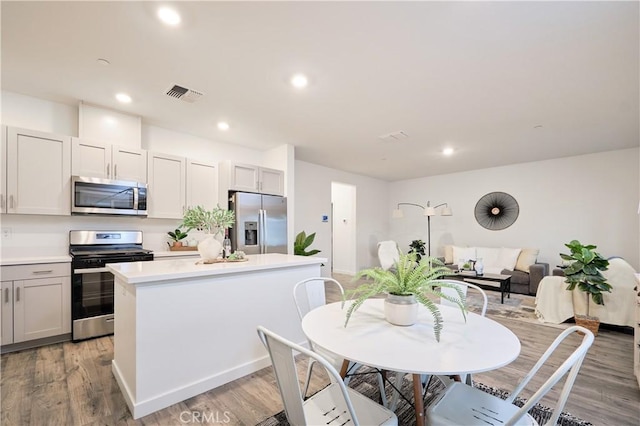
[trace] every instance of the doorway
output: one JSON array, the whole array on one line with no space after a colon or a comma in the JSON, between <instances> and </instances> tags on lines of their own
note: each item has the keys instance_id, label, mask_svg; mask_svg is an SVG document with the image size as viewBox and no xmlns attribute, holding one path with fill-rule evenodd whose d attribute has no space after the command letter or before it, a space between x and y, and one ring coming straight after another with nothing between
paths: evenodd
<instances>
[{"instance_id":1,"label":"doorway","mask_svg":"<svg viewBox=\"0 0 640 426\"><path fill-rule=\"evenodd\" d=\"M331 191L332 213L332 272L352 275L356 275L356 186L336 182L332 182Z\"/></svg>"}]
</instances>

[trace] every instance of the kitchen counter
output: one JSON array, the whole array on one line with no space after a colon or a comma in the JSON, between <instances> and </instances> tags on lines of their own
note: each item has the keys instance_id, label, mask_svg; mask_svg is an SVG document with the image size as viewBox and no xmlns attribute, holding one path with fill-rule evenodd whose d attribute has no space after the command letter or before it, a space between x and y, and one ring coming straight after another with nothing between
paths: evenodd
<instances>
[{"instance_id":1,"label":"kitchen counter","mask_svg":"<svg viewBox=\"0 0 640 426\"><path fill-rule=\"evenodd\" d=\"M35 255L33 254L28 256L14 255L10 255L10 257L4 257L0 258L0 266L21 265L35 264L54 263L70 263L72 258L68 255Z\"/></svg>"},{"instance_id":2,"label":"kitchen counter","mask_svg":"<svg viewBox=\"0 0 640 426\"><path fill-rule=\"evenodd\" d=\"M248 262L197 264L197 259L167 259L149 262L108 264L115 277L115 323L113 372L133 416L136 419L252 373L271 364L268 355L257 335L256 327L262 325L300 344L306 344L293 299L293 287L298 281L319 275L324 258L276 254L248 255ZM317 281L318 288L314 293L314 303L324 303L324 282Z\"/></svg>"}]
</instances>

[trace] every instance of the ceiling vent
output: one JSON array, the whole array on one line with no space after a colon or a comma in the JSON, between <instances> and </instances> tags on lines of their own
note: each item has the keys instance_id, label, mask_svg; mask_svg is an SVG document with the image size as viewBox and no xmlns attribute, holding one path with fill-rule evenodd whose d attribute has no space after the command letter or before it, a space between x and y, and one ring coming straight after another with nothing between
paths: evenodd
<instances>
[{"instance_id":1,"label":"ceiling vent","mask_svg":"<svg viewBox=\"0 0 640 426\"><path fill-rule=\"evenodd\" d=\"M166 91L166 95L173 98L182 100L186 102L193 103L201 97L203 96L203 93L195 90L186 88L178 85L174 85Z\"/></svg>"},{"instance_id":2,"label":"ceiling vent","mask_svg":"<svg viewBox=\"0 0 640 426\"><path fill-rule=\"evenodd\" d=\"M379 138L380 139L386 142L392 142L409 138L408 134L403 131L395 131L397 132L387 133L389 134L380 135Z\"/></svg>"}]
</instances>

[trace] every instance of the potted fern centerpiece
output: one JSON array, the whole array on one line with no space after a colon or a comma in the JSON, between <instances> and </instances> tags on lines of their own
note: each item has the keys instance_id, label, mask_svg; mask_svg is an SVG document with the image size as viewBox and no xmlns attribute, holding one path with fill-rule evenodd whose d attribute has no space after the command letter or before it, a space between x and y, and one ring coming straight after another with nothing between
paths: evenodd
<instances>
[{"instance_id":1,"label":"potted fern centerpiece","mask_svg":"<svg viewBox=\"0 0 640 426\"><path fill-rule=\"evenodd\" d=\"M405 254L401 253L395 267L385 270L379 267L361 270L354 279L367 278L371 280L348 292L343 303L347 302L346 297L354 297L346 313L345 328L351 316L363 303L367 299L382 293L386 293L385 306L385 319L393 325L408 326L414 324L417 318L419 304L425 306L432 315L435 338L438 342L443 328L443 319L437 304L430 296L436 296L451 301L459 306L466 321L466 310L465 297L459 287L454 284L442 283L435 281L451 272L438 258L424 257L418 262L416 253ZM443 294L439 289L443 287L456 289L458 298Z\"/></svg>"},{"instance_id":2,"label":"potted fern centerpiece","mask_svg":"<svg viewBox=\"0 0 640 426\"><path fill-rule=\"evenodd\" d=\"M590 300L599 305L604 305L603 292L611 292L611 286L601 272L607 270L610 262L604 258L594 250L598 247L594 245L583 245L577 240L573 240L564 246L570 249L570 254L559 254L563 260L570 263L562 269L566 278L565 281L568 285L567 290L573 291L577 286L579 290L583 291L587 300L587 306L586 315L580 315L574 312L576 324L584 326L590 330L596 335L599 328L600 322L599 318L590 316Z\"/></svg>"},{"instance_id":3,"label":"potted fern centerpiece","mask_svg":"<svg viewBox=\"0 0 640 426\"><path fill-rule=\"evenodd\" d=\"M235 217L234 212L218 206L209 211L202 206L197 206L186 210L183 219L181 227L195 229L203 231L208 236L198 243L198 251L203 260L216 260L222 251L222 243L216 237L222 235L223 231L232 226L235 222Z\"/></svg>"}]
</instances>

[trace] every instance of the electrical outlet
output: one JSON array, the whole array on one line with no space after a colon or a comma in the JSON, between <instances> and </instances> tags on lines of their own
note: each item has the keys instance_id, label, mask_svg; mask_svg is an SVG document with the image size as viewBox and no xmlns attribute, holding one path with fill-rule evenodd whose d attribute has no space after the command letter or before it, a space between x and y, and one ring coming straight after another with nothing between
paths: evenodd
<instances>
[{"instance_id":1,"label":"electrical outlet","mask_svg":"<svg viewBox=\"0 0 640 426\"><path fill-rule=\"evenodd\" d=\"M2 234L2 239L11 239L12 234L12 230L13 229L9 228L4 227L6 228L1 228Z\"/></svg>"}]
</instances>

